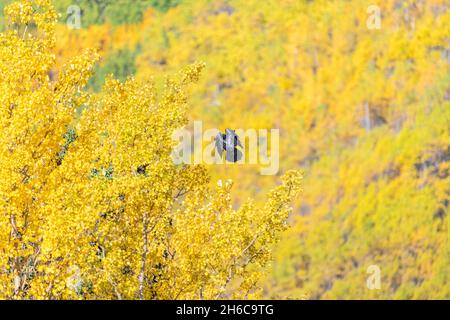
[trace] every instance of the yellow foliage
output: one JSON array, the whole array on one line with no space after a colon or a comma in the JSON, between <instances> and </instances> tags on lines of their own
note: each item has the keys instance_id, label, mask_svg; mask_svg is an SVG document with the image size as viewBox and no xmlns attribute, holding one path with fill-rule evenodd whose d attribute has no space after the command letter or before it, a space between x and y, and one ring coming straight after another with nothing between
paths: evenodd
<instances>
[{"instance_id":1,"label":"yellow foliage","mask_svg":"<svg viewBox=\"0 0 450 320\"><path fill-rule=\"evenodd\" d=\"M162 16L152 16L151 23L144 20L141 31L142 54L137 58L137 78L145 80L157 72L169 73L197 59L205 60L208 70L192 92L192 119L203 119L204 127L265 128L280 128L281 172L293 167L301 167L305 172L305 192L295 206L291 221L293 227L286 232L276 250L273 273L266 285L269 297L352 298L450 298L448 205L450 188L448 175L450 111L449 98L449 60L450 14L445 1L384 1L379 4L382 16L381 30L369 30L366 25L370 1L206 1L184 2ZM236 191L235 203L243 203L249 196L261 199L276 177L260 177L257 167L247 166L216 166L211 168L213 177L230 178L240 183ZM381 290L370 290L366 285L367 267L377 264L381 270Z\"/></svg>"},{"instance_id":2,"label":"yellow foliage","mask_svg":"<svg viewBox=\"0 0 450 320\"><path fill-rule=\"evenodd\" d=\"M268 267L272 246L286 227L290 201L299 191L301 175L298 171L289 171L282 177L282 184L271 191L262 205L249 200L240 207L233 206L230 194L231 181L220 181L214 189L209 187L209 176L203 166L175 165L170 156L173 147L172 132L187 124L187 86L198 79L203 64L192 64L167 80L161 90L151 82L142 84L130 77L125 83L109 78L100 94L90 95L83 91L99 55L90 49L74 57L59 70L56 81L49 76L56 66L56 58L54 54L56 14L49 0L20 0L7 7L5 13L11 24L9 30L0 35L0 102L0 125L2 132L0 139L0 297L19 299L120 299L235 298L256 297L261 293L257 283Z\"/></svg>"},{"instance_id":3,"label":"yellow foliage","mask_svg":"<svg viewBox=\"0 0 450 320\"><path fill-rule=\"evenodd\" d=\"M163 75L171 75L198 60L205 61L207 68L195 87L189 88L189 120L202 119L205 128L280 128L280 172L299 167L305 172L305 189L300 200L296 201L289 222L293 227L285 231L274 252L273 270L268 276L255 266L246 276L247 282L229 281L229 292L232 297L242 297L243 290L258 276L265 277L266 296L281 298L395 298L450 298L449 204L450 184L448 179L450 146L449 64L450 12L445 0L414 1L380 0L381 30L371 30L367 28L368 8L374 1L352 1L198 0L184 2L164 13L147 10L141 25L113 27L107 24L70 32L66 26L56 26L58 41L54 50L58 66L84 51L84 47L93 47L104 55L105 61L115 49L141 47L136 63L136 80L154 84L152 100L164 85ZM63 110L59 116L65 122L52 128L59 138L66 125L77 126L78 141L83 141L79 130L96 130L94 126L107 127L93 115L107 105L112 111L122 113L127 126L118 126L119 120L110 120L109 128L121 128L114 137L129 145L120 151L128 150L138 124L134 123L135 115L121 109L119 105L134 105L129 98L115 95L123 85L131 92L134 80L121 85L113 81L108 83L106 92L95 97L80 95L61 103L75 108L86 103L91 111L76 121ZM264 216L256 207L260 202L267 202L266 194L279 177L260 176L259 168L252 165L232 166L209 166L213 181L230 179L240 182L231 190L223 184L228 196L232 193L232 205L242 214L239 219L247 220L245 210ZM20 111L23 116L33 111L42 118L43 112L30 106L44 99L39 95L23 95L23 84L30 83L27 64L15 62L17 74L10 72L11 63L1 65L4 106L18 99L25 108ZM76 143L70 146L65 165L69 168L69 159L86 157L97 164L83 167L109 177L114 159L106 154L116 152L114 138L101 133L94 150L75 156ZM171 214L204 212L205 221L212 218L208 206L197 205L203 196L207 204L222 206L211 192L207 192L206 181L177 176L176 181L202 190L200 195L191 194L182 212L175 206ZM25 43L3 36L2 56L13 61L33 51ZM198 249L206 237L206 230L185 220L187 232L172 237L177 244L189 240ZM60 196L70 195L70 205L57 204L75 216L77 205L91 206L106 194L100 193L87 203L66 184ZM190 265L190 258L201 253L193 248L179 265L196 275L189 280L198 284L206 262ZM381 290L371 290L366 286L367 268L373 265L379 266L381 273ZM30 158L28 145L13 157L8 157L9 165L2 169L2 178L11 179L11 165ZM14 127L5 127L5 145L9 146L19 127L32 124L22 116L14 119ZM210 297L217 279L223 280L226 272L221 268L211 279L195 297ZM51 53L28 58L45 69L55 65ZM235 230L234 220L228 227L236 232L236 241L251 240L255 233ZM25 204L22 191L8 204L22 210ZM142 164L121 156L123 167ZM100 190L97 184L86 189L80 186L77 192ZM24 30L15 26L17 40L23 36ZM113 279L104 281L105 292L112 286ZM62 142L51 136L52 142L59 149ZM29 9L14 7L19 16ZM106 179L102 188L109 190L108 183L119 183ZM9 116L9 108L3 108L2 119ZM67 266L67 270L80 274L77 268ZM5 224L3 232L10 232L10 224ZM146 155L132 154L142 161ZM68 98L77 91L70 87ZM24 179L17 173L16 184ZM114 196L108 193L111 203L115 204ZM138 111L140 121L147 118ZM225 210L224 219L232 214ZM281 211L277 219L286 215Z\"/></svg>"}]
</instances>

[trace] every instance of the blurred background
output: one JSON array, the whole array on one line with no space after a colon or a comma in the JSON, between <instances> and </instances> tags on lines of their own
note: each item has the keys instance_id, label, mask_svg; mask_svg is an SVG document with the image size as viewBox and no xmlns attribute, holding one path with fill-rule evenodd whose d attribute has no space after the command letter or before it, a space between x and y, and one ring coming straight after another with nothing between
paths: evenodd
<instances>
[{"instance_id":1,"label":"blurred background","mask_svg":"<svg viewBox=\"0 0 450 320\"><path fill-rule=\"evenodd\" d=\"M312 299L450 299L449 201L450 197L450 4L445 0L386 1L265 0L54 0L56 7L61 14L55 54L60 65L89 47L99 49L103 58L87 88L96 93L102 86L108 73L123 81L131 75L142 81L154 79L157 83L189 64L198 61L207 63L200 82L193 87L189 101L191 121L202 120L204 128L233 128L280 129L280 175L288 169L301 169L305 175L302 195L294 205L288 229L274 251L274 260L264 286L267 298ZM208 166L215 183L219 179L233 179L235 206L239 205L250 196L261 200L269 189L279 182L279 176L261 176L259 165ZM380 271L380 286L375 288L368 284L373 268ZM371 23L377 11L378 7L380 23L375 29ZM72 23L79 7L79 28ZM12 0L0 0L1 9Z\"/></svg>"}]
</instances>

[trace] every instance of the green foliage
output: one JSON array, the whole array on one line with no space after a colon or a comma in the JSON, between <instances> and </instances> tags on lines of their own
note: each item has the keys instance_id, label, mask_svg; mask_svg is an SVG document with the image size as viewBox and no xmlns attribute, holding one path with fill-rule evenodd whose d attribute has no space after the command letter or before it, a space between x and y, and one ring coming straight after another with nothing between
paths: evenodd
<instances>
[{"instance_id":1,"label":"green foliage","mask_svg":"<svg viewBox=\"0 0 450 320\"><path fill-rule=\"evenodd\" d=\"M150 2L151 6L163 12L165 12L171 8L171 7L175 7L177 5L182 1L180 0L150 0Z\"/></svg>"},{"instance_id":2,"label":"green foliage","mask_svg":"<svg viewBox=\"0 0 450 320\"><path fill-rule=\"evenodd\" d=\"M60 23L67 21L68 15L68 8L73 5L79 6L81 10L81 17L82 27L85 28L94 24L102 24L109 21L112 25L133 24L138 23L142 20L144 11L151 7L161 12L165 12L171 8L177 6L181 0L56 0L54 3L57 10L61 15ZM3 19L3 8L8 4L12 3L14 0L0 0L0 8Z\"/></svg>"},{"instance_id":3,"label":"green foliage","mask_svg":"<svg viewBox=\"0 0 450 320\"><path fill-rule=\"evenodd\" d=\"M106 22L110 22L114 25L128 24L132 24L140 22L146 9L152 7L161 11L166 11L170 8L178 4L177 0L102 0L62 0L60 1L56 1L56 6L59 12L63 14L61 21L65 21L67 18L67 8L71 5L77 5L81 8L82 14L82 26L86 27L93 24L101 24Z\"/></svg>"},{"instance_id":4,"label":"green foliage","mask_svg":"<svg viewBox=\"0 0 450 320\"><path fill-rule=\"evenodd\" d=\"M58 163L61 163L70 145L71 144L76 140L77 136L75 129L73 127L69 127L64 135L64 144L59 152L57 156L57 159Z\"/></svg>"},{"instance_id":5,"label":"green foliage","mask_svg":"<svg viewBox=\"0 0 450 320\"><path fill-rule=\"evenodd\" d=\"M105 82L105 78L110 74L112 74L118 79L122 81L126 80L129 76L133 76L136 72L136 65L135 61L136 57L139 52L139 47L134 50L129 50L131 49L124 47L126 48L117 49L112 52L106 59L104 63L97 66L94 76L90 79L88 84L90 88L97 92L101 89Z\"/></svg>"}]
</instances>

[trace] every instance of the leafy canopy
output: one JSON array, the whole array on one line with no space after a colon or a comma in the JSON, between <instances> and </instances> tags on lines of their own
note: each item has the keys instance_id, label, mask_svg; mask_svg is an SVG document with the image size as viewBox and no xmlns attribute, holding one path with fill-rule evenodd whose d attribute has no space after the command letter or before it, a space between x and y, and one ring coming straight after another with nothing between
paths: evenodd
<instances>
[{"instance_id":1,"label":"leafy canopy","mask_svg":"<svg viewBox=\"0 0 450 320\"><path fill-rule=\"evenodd\" d=\"M9 23L7 31L0 34L0 127L2 131L0 138L0 298L53 299L110 299L153 299L247 297L258 296L257 283L267 269L271 256L271 247L285 228L291 199L299 190L301 174L291 170L282 179L282 184L269 193L264 204L259 205L250 200L235 209L230 195L231 181L221 181L210 189L208 174L203 166L176 166L170 156L174 143L171 138L171 132L187 124L187 87L198 80L203 64L192 64L168 79L163 89L159 90L150 82L142 84L131 78L122 83L109 77L100 94L90 95L82 91L92 73L98 55L95 51L87 50L64 65L53 80L48 74L55 68L56 58L54 54L57 14L49 0L19 0L4 9Z\"/></svg>"}]
</instances>

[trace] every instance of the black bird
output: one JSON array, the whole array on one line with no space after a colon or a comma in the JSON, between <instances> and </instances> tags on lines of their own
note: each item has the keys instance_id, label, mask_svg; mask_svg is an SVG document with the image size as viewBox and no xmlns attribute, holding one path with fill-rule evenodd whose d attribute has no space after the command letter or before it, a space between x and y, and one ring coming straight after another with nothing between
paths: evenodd
<instances>
[{"instance_id":1,"label":"black bird","mask_svg":"<svg viewBox=\"0 0 450 320\"><path fill-rule=\"evenodd\" d=\"M220 156L222 156L223 152L226 151L226 160L230 162L236 162L242 158L242 152L236 148L239 146L242 148L242 145L240 141L238 136L236 135L235 131L227 128L225 131L225 135L219 132L215 138L215 143L217 151L219 152Z\"/></svg>"}]
</instances>

